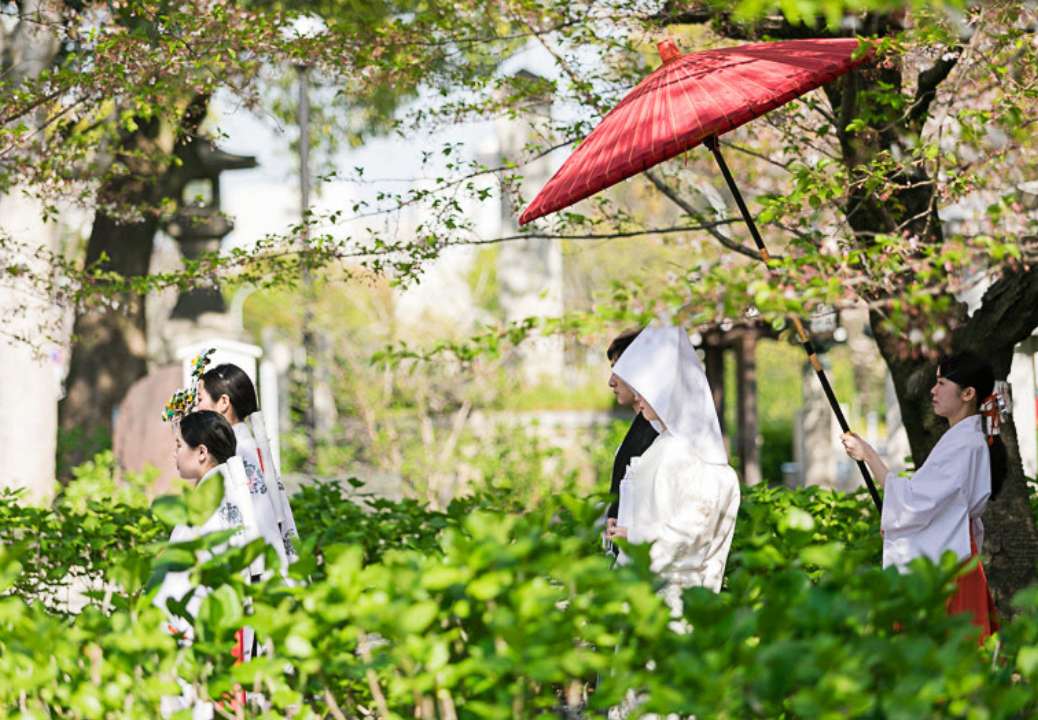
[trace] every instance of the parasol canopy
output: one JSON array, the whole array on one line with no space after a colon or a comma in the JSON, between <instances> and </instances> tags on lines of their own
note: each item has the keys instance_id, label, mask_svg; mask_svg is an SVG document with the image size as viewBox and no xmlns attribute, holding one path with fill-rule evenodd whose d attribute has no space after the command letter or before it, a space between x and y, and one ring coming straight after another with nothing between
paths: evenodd
<instances>
[{"instance_id":1,"label":"parasol canopy","mask_svg":"<svg viewBox=\"0 0 1038 720\"><path fill-rule=\"evenodd\" d=\"M659 44L663 64L630 92L585 139L520 216L520 225L568 206L637 173L680 154L711 138L733 129L836 78L863 62L870 53L858 53L861 43L856 38L808 39L761 43L682 54L670 40Z\"/></svg>"}]
</instances>

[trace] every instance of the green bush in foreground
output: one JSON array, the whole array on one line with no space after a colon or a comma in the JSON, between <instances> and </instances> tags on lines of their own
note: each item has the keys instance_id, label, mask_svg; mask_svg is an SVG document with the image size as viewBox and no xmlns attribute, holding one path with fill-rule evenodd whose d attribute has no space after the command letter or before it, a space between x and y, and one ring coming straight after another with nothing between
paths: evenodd
<instances>
[{"instance_id":1,"label":"green bush in foreground","mask_svg":"<svg viewBox=\"0 0 1038 720\"><path fill-rule=\"evenodd\" d=\"M1004 630L996 657L994 640L981 649L967 620L942 611L956 571L951 560L935 566L921 561L909 576L879 569L880 544L875 517L866 498L823 491L752 488L745 492L724 592L686 591L684 617L693 631L675 634L646 566L646 553L635 550L633 566L614 571L600 551L594 525L600 507L566 490L547 495L534 507L523 507L512 490L489 488L435 513L411 501L351 503L334 484L309 486L292 499L305 539L291 585L276 577L258 585L243 585L239 572L260 549L258 545L196 563L196 551L221 537L166 548L161 518L174 516L169 499L148 509L110 501L58 502L49 510L26 509L9 496L0 501L5 541L0 560L0 708L23 717L144 717L156 715L160 696L178 693L177 675L207 697L222 698L238 685L262 692L271 704L265 716L476 718L589 717L620 701L631 687L645 697L639 710L708 718L808 718L1033 717L1038 710L1038 589L1017 596L1018 615ZM165 614L150 604L150 588L166 569L188 567L210 589L195 625L196 642L182 648L163 630ZM273 654L234 668L229 652L235 631L246 621L272 643ZM76 615L62 611L59 586L70 578L89 579L88 604Z\"/></svg>"}]
</instances>

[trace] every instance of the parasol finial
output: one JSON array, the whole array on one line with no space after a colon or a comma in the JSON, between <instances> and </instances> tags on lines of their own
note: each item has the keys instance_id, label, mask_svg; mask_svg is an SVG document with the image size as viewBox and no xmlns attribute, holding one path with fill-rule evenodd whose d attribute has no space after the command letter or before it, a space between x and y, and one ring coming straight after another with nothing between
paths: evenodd
<instances>
[{"instance_id":1,"label":"parasol finial","mask_svg":"<svg viewBox=\"0 0 1038 720\"><path fill-rule=\"evenodd\" d=\"M668 38L659 42L657 46L660 57L664 65L680 58L682 54L680 50L672 39Z\"/></svg>"}]
</instances>

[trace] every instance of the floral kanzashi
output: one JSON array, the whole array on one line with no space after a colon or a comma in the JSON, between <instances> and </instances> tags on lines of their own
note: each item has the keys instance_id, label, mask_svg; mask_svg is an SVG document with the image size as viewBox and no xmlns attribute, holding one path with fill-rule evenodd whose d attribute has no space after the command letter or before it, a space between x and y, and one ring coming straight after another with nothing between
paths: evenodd
<instances>
[{"instance_id":1,"label":"floral kanzashi","mask_svg":"<svg viewBox=\"0 0 1038 720\"><path fill-rule=\"evenodd\" d=\"M209 348L195 357L191 361L191 377L188 387L176 390L165 404L162 413L162 421L167 422L178 420L193 410L198 401L197 392L198 382L211 361L211 357L215 352L217 348Z\"/></svg>"}]
</instances>

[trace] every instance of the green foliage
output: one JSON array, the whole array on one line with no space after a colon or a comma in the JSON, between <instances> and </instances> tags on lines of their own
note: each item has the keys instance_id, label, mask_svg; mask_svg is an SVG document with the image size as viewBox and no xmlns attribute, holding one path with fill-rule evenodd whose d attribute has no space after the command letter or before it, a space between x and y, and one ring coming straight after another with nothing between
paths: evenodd
<instances>
[{"instance_id":1,"label":"green foliage","mask_svg":"<svg viewBox=\"0 0 1038 720\"><path fill-rule=\"evenodd\" d=\"M85 457L91 457L112 448L112 442L110 434L106 429L99 427L90 429L81 427L77 427L69 430L59 429L57 440L56 458L57 466L57 477L66 478L70 476L73 468L68 458Z\"/></svg>"},{"instance_id":2,"label":"green foliage","mask_svg":"<svg viewBox=\"0 0 1038 720\"><path fill-rule=\"evenodd\" d=\"M920 561L908 576L880 569L877 519L866 496L811 489L792 491L759 487L745 490L724 590L719 595L698 588L685 591L683 616L692 631L674 633L643 551L633 550L633 565L615 570L600 551L595 523L602 510L565 488L531 497L517 475L521 460L480 491L435 512L413 501L394 502L350 494L331 482L304 487L292 500L304 538L292 585L277 577L246 586L239 574L259 549L253 546L210 556L200 551L225 541L225 533L165 548L154 541L161 525L149 511L120 502L90 503L82 514L65 507L71 523L90 524L91 533L67 538L57 510L28 510L5 497L0 575L0 706L8 713L88 718L153 716L161 696L178 694L177 677L195 686L202 696L219 699L239 686L262 691L272 704L267 717L358 716L374 711L389 717L431 716L468 718L587 717L619 702L631 688L644 698L640 710L732 718L817 717L1028 717L1038 710L1038 594L1030 589L1016 598L1017 615L1001 632L1003 647L992 663L992 643L979 648L968 621L943 612L956 570L952 557L937 566ZM178 644L163 628L164 611L151 606L143 581L171 569L188 569L196 581L212 589L200 606L192 644ZM47 608L47 587L27 582L42 558L59 577L77 568L106 577L107 590L74 615ZM234 667L228 650L235 630L246 622L272 643L274 654ZM102 553L71 552L79 543L104 541L122 532ZM98 531L94 518L114 525ZM142 552L157 558L142 564Z\"/></svg>"},{"instance_id":3,"label":"green foliage","mask_svg":"<svg viewBox=\"0 0 1038 720\"><path fill-rule=\"evenodd\" d=\"M111 452L105 452L73 470L74 478L47 509L20 504L18 493L5 490L0 496L0 541L7 550L8 558L21 560L21 569L7 587L12 594L27 600L34 599L60 611L66 608L70 596L108 582L124 583L124 588L132 589L133 583L125 583L127 577L141 567L148 568L153 551L147 546L164 537L165 527L149 509L144 489L150 482L146 476L131 475L117 484L114 475L114 459Z\"/></svg>"},{"instance_id":4,"label":"green foliage","mask_svg":"<svg viewBox=\"0 0 1038 720\"><path fill-rule=\"evenodd\" d=\"M763 421L759 427L761 440L760 455L761 476L764 481L770 484L781 484L783 480L782 465L792 461L794 454L794 444L793 422L788 420L785 421Z\"/></svg>"}]
</instances>

